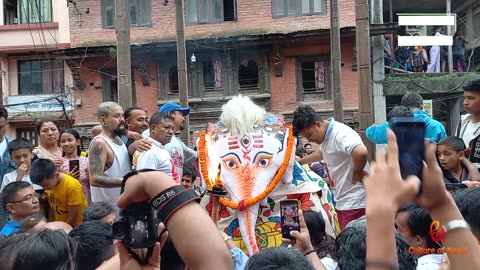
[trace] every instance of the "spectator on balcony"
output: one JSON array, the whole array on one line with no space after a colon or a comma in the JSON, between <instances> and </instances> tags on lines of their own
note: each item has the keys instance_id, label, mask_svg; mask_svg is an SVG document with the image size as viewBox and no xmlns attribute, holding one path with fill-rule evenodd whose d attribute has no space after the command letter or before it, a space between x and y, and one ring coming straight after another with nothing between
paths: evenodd
<instances>
[{"instance_id":1,"label":"spectator on balcony","mask_svg":"<svg viewBox=\"0 0 480 270\"><path fill-rule=\"evenodd\" d=\"M405 70L406 71L412 71L411 63L412 57L412 47L410 46L397 46L395 50L396 59L399 64L401 65L401 69Z\"/></svg>"},{"instance_id":2,"label":"spectator on balcony","mask_svg":"<svg viewBox=\"0 0 480 270\"><path fill-rule=\"evenodd\" d=\"M387 74L392 73L393 69L393 61L391 61L395 59L395 54L393 53L392 46L391 36L389 35L384 35L384 56L385 74Z\"/></svg>"},{"instance_id":3,"label":"spectator on balcony","mask_svg":"<svg viewBox=\"0 0 480 270\"><path fill-rule=\"evenodd\" d=\"M428 65L427 72L432 73L439 73L441 70L444 71L443 65L445 61L442 59L444 59L442 51L443 49L441 46L435 45L430 47L430 64ZM434 36L445 36L440 32L444 31L442 26L438 26L436 27L435 28L435 32Z\"/></svg>"},{"instance_id":4,"label":"spectator on balcony","mask_svg":"<svg viewBox=\"0 0 480 270\"><path fill-rule=\"evenodd\" d=\"M454 35L452 50L453 56L453 67L455 71L460 72L466 72L467 70L465 55L466 53L466 44L468 44L468 40L464 37L463 30L459 29Z\"/></svg>"}]
</instances>

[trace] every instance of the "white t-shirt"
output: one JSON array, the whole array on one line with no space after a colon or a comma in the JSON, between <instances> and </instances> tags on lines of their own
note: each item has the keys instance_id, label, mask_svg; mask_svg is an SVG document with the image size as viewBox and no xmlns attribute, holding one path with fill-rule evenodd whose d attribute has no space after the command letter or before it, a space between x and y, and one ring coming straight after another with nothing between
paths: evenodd
<instances>
[{"instance_id":1,"label":"white t-shirt","mask_svg":"<svg viewBox=\"0 0 480 270\"><path fill-rule=\"evenodd\" d=\"M170 155L166 150L164 146L159 142L149 137L146 138L152 142L152 147L147 151L142 152L136 151L133 156L132 161L132 165L134 170L149 169L153 169L158 170L163 172L173 179L178 183L181 183L173 161Z\"/></svg>"},{"instance_id":2,"label":"white t-shirt","mask_svg":"<svg viewBox=\"0 0 480 270\"><path fill-rule=\"evenodd\" d=\"M326 270L336 270L339 263L330 257L327 256L321 259L320 260L324 266Z\"/></svg>"},{"instance_id":3,"label":"white t-shirt","mask_svg":"<svg viewBox=\"0 0 480 270\"><path fill-rule=\"evenodd\" d=\"M478 131L480 128L480 122L474 123L473 123L470 121L469 121L466 127L462 138L467 148L469 147L469 144L471 140L472 140L476 137L475 135L479 136L478 135Z\"/></svg>"},{"instance_id":4,"label":"white t-shirt","mask_svg":"<svg viewBox=\"0 0 480 270\"><path fill-rule=\"evenodd\" d=\"M0 159L2 158L4 154L7 149L8 143L7 145L6 138L4 137L2 142L0 144Z\"/></svg>"},{"instance_id":5,"label":"white t-shirt","mask_svg":"<svg viewBox=\"0 0 480 270\"><path fill-rule=\"evenodd\" d=\"M3 191L4 187L10 183L15 182L17 177L17 172L16 170L4 175L3 181L1 186L0 191ZM22 181L28 182L29 183L33 186L34 190L40 190L44 189L40 186L32 183L29 175L24 175L22 179Z\"/></svg>"},{"instance_id":6,"label":"white t-shirt","mask_svg":"<svg viewBox=\"0 0 480 270\"><path fill-rule=\"evenodd\" d=\"M417 266L416 270L436 270L440 268L443 255L444 254L427 254L429 255L425 255L418 258Z\"/></svg>"},{"instance_id":7,"label":"white t-shirt","mask_svg":"<svg viewBox=\"0 0 480 270\"><path fill-rule=\"evenodd\" d=\"M351 210L365 208L365 191L363 185L360 183L353 185L352 182L354 171L354 165L351 154L355 147L363 144L360 136L352 129L343 123L337 122L331 119L327 132L325 136L325 141L319 146L322 152L331 177L334 183L332 189L336 203L336 209L341 210ZM365 167L365 170L368 171L369 167L368 162Z\"/></svg>"},{"instance_id":8,"label":"white t-shirt","mask_svg":"<svg viewBox=\"0 0 480 270\"><path fill-rule=\"evenodd\" d=\"M165 149L169 152L170 155L173 160L177 172L180 178L184 177L183 176L183 170L184 164L191 166L193 166L193 162L195 162L197 158L197 152L187 146L175 135L174 135L169 143L165 145ZM150 133L149 128L142 133L143 138L149 137Z\"/></svg>"},{"instance_id":9,"label":"white t-shirt","mask_svg":"<svg viewBox=\"0 0 480 270\"><path fill-rule=\"evenodd\" d=\"M165 149L169 152L180 178L184 177L183 176L183 167L186 165L193 166L193 164L197 158L197 152L187 146L175 135L168 144L165 145Z\"/></svg>"}]
</instances>

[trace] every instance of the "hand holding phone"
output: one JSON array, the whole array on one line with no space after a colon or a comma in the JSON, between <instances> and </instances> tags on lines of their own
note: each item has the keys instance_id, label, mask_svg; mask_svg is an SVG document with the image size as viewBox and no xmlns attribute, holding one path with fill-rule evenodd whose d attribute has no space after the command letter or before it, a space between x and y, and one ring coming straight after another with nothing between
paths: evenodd
<instances>
[{"instance_id":1,"label":"hand holding phone","mask_svg":"<svg viewBox=\"0 0 480 270\"><path fill-rule=\"evenodd\" d=\"M281 222L282 236L283 238L292 239L290 232L293 231L300 231L300 224L298 210L299 212L299 204L298 200L284 200L280 202L281 218Z\"/></svg>"},{"instance_id":2,"label":"hand holding phone","mask_svg":"<svg viewBox=\"0 0 480 270\"><path fill-rule=\"evenodd\" d=\"M79 165L79 160L69 160L69 171L72 172L75 170L79 171L80 163Z\"/></svg>"},{"instance_id":3,"label":"hand holding phone","mask_svg":"<svg viewBox=\"0 0 480 270\"><path fill-rule=\"evenodd\" d=\"M425 123L422 121L418 121L411 117L395 117L390 119L390 127L395 134L397 141L399 156L400 169L402 178L405 179L409 176L413 175L422 180L423 169L423 165L425 158Z\"/></svg>"}]
</instances>

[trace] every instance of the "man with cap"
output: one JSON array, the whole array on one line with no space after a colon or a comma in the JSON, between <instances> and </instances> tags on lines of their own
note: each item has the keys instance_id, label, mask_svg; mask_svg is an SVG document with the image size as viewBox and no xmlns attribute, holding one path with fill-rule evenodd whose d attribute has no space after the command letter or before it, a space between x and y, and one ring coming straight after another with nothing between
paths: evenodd
<instances>
[{"instance_id":1,"label":"man with cap","mask_svg":"<svg viewBox=\"0 0 480 270\"><path fill-rule=\"evenodd\" d=\"M183 170L184 164L192 164L197 158L197 152L187 146L178 138L177 133L184 129L185 117L190 112L190 108L186 108L182 107L178 104L173 102L168 102L161 106L159 110L162 113L170 115L173 119L173 127L174 135L169 143L165 145L166 150L169 152L174 162L175 167L178 174L181 180L183 174ZM149 137L150 133L149 129L142 133L143 138Z\"/></svg>"}]
</instances>

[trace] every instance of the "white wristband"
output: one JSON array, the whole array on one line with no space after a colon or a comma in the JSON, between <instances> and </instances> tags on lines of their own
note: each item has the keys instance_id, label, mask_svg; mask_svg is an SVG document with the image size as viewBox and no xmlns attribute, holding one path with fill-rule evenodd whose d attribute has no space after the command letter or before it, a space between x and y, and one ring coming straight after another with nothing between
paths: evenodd
<instances>
[{"instance_id":1,"label":"white wristband","mask_svg":"<svg viewBox=\"0 0 480 270\"><path fill-rule=\"evenodd\" d=\"M459 229L464 229L471 230L471 229L468 223L464 220L453 220L451 221L450 221L442 227L444 228L445 234L450 231L456 230Z\"/></svg>"}]
</instances>

